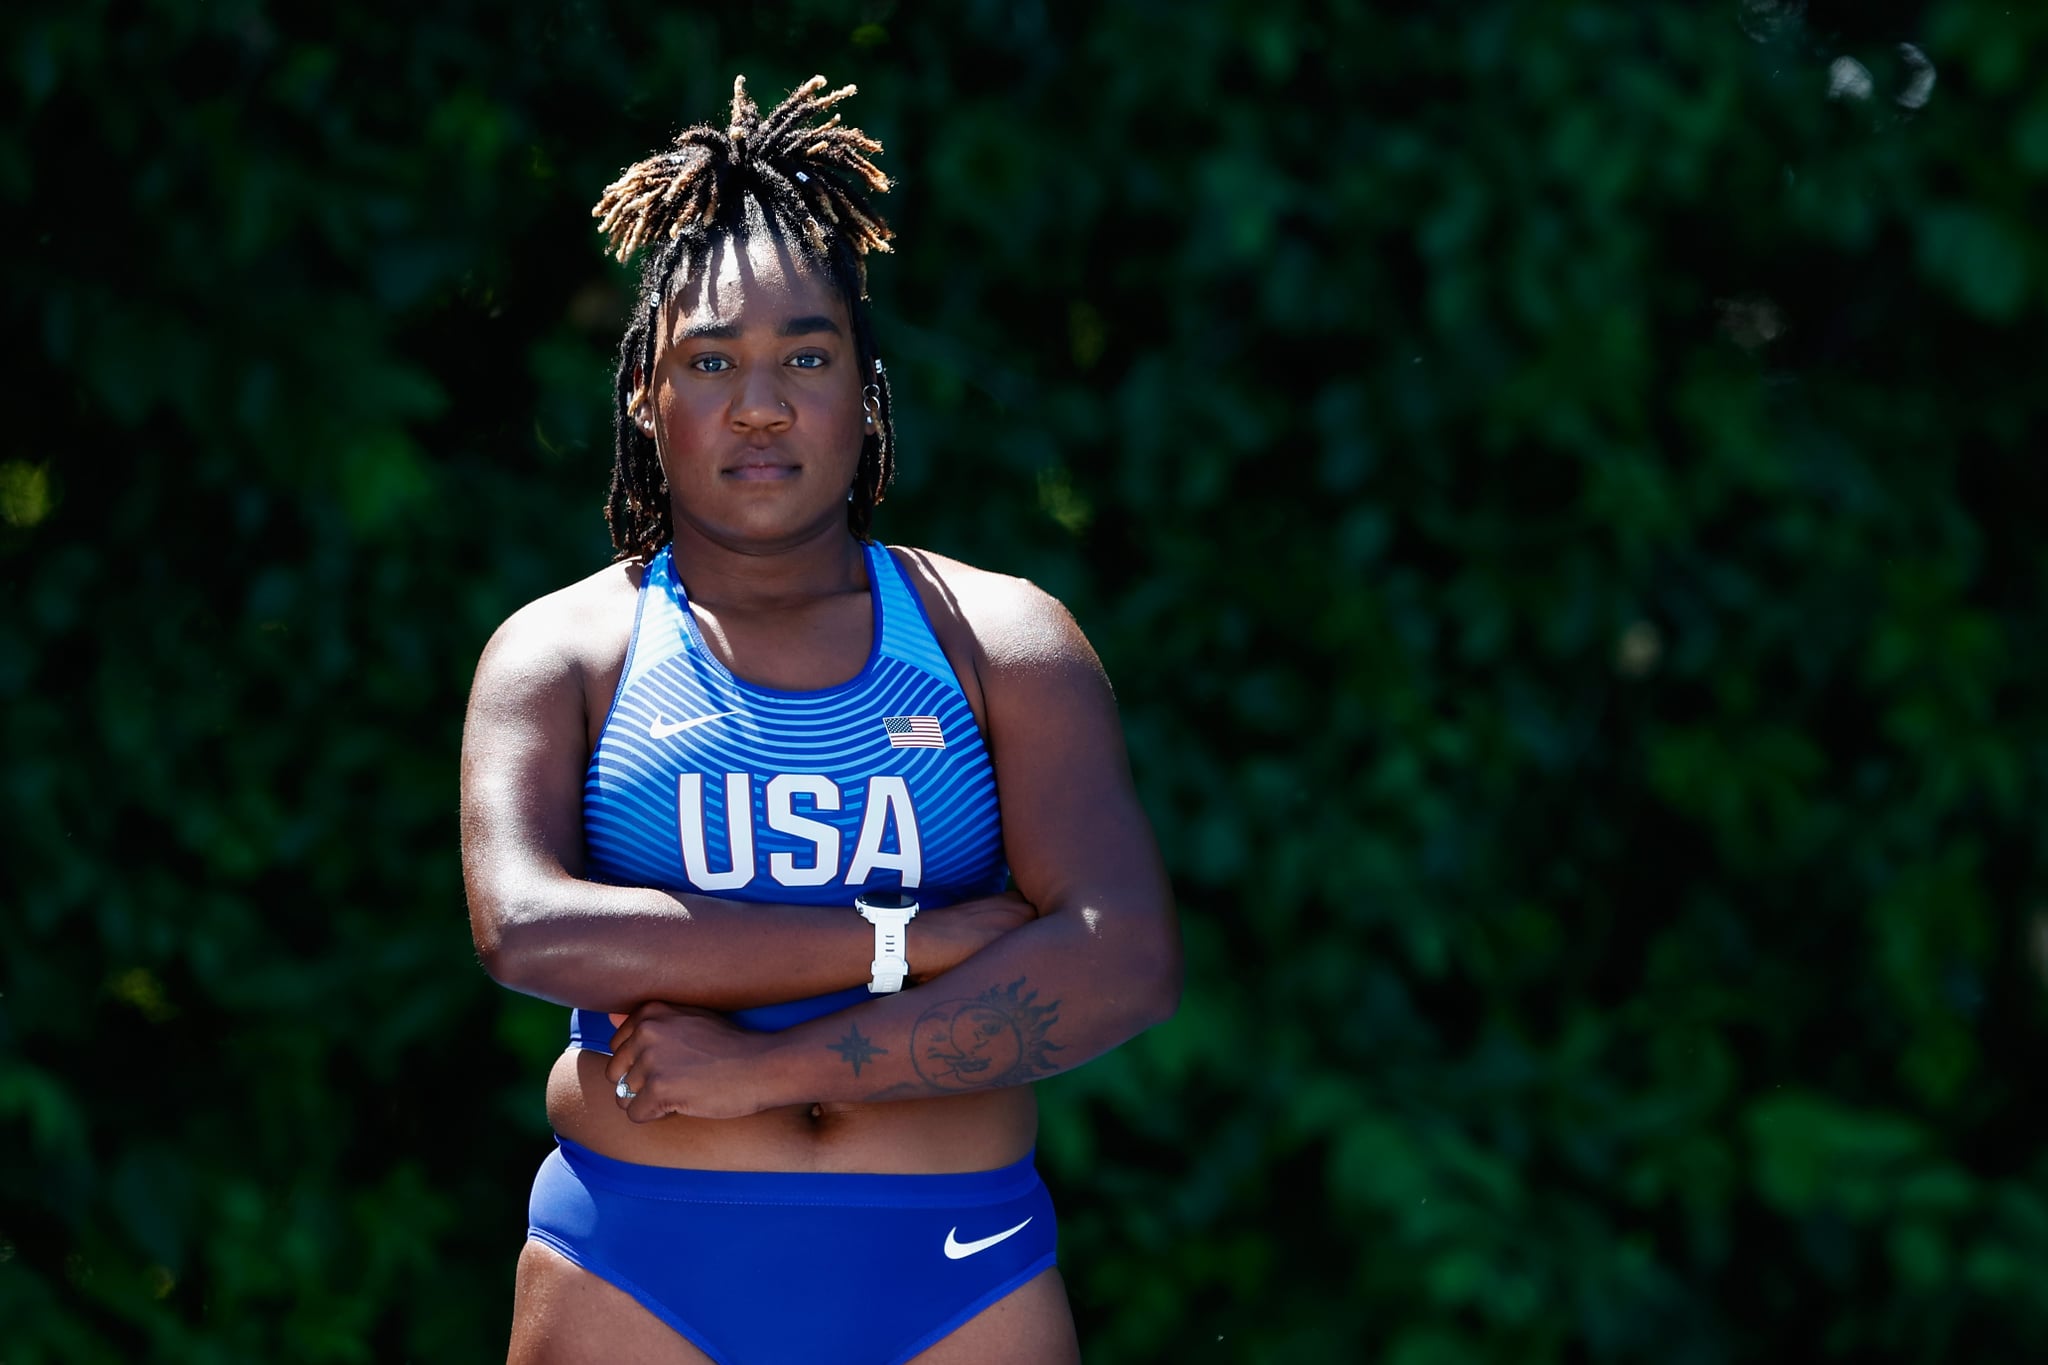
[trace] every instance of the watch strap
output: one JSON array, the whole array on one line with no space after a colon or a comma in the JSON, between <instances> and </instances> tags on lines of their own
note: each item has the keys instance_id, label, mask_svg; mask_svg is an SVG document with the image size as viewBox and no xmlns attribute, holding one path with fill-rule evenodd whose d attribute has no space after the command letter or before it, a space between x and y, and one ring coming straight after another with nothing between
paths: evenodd
<instances>
[{"instance_id":1,"label":"watch strap","mask_svg":"<svg viewBox=\"0 0 2048 1365\"><path fill-rule=\"evenodd\" d=\"M906 906L877 907L857 898L855 907L875 928L875 945L868 988L871 993L895 993L901 990L908 974L906 951L906 926L918 909L914 902Z\"/></svg>"}]
</instances>

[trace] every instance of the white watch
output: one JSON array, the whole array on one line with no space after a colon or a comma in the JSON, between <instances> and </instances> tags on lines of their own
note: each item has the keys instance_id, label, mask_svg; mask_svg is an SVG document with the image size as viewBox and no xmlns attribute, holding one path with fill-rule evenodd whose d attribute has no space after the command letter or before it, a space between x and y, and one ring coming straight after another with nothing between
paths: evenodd
<instances>
[{"instance_id":1,"label":"white watch","mask_svg":"<svg viewBox=\"0 0 2048 1365\"><path fill-rule=\"evenodd\" d=\"M893 993L901 990L909 970L905 954L905 929L920 907L915 899L899 891L882 890L858 894L854 903L856 910L875 927L875 946L868 989L873 993Z\"/></svg>"}]
</instances>

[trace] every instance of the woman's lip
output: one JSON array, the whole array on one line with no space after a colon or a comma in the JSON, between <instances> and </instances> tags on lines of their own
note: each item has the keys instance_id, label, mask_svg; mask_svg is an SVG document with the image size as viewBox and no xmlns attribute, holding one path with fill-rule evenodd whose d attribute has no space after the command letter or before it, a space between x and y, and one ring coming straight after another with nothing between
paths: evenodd
<instances>
[{"instance_id":1,"label":"woman's lip","mask_svg":"<svg viewBox=\"0 0 2048 1365\"><path fill-rule=\"evenodd\" d=\"M793 477L800 472L801 466L792 463L760 459L751 459L722 471L726 476L741 480L751 481L783 479Z\"/></svg>"}]
</instances>

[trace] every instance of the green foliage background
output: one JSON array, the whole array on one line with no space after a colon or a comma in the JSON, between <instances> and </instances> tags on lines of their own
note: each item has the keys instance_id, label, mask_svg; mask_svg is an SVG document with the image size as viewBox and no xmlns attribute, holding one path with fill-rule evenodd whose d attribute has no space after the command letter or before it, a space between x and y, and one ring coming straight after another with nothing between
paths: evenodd
<instances>
[{"instance_id":1,"label":"green foliage background","mask_svg":"<svg viewBox=\"0 0 2048 1365\"><path fill-rule=\"evenodd\" d=\"M625 302L586 211L617 168L721 105L735 70L768 98L816 71L863 85L854 116L887 142L901 252L873 272L907 450L880 532L1034 578L1070 602L1118 681L1137 771L1183 900L1191 979L1173 1023L1047 1087L1041 1163L1063 1207L1063 1256L1092 1361L1989 1361L2034 1358L2048 1329L2048 1159L2024 1098L2043 1076L2048 624L2042 322L2048 303L2048 9L2005 1L1570 4L1484 0L1408 14L1361 0L952 4L286 6L261 0L81 0L8 9L1 149L9 415L0 470L0 1361L485 1361L501 1354L527 1184L548 1143L539 1088L563 1015L500 990L473 963L457 872L454 761L468 676L487 632L515 606L603 562L609 356ZM1861 62L1872 91L1828 96L1839 57ZM1913 55L1938 77L1916 109Z\"/></svg>"}]
</instances>

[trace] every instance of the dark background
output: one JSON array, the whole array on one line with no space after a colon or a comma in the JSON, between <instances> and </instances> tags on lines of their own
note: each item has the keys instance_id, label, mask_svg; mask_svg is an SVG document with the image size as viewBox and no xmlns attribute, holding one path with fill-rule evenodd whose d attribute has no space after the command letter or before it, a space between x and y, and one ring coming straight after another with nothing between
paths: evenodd
<instances>
[{"instance_id":1,"label":"dark background","mask_svg":"<svg viewBox=\"0 0 2048 1365\"><path fill-rule=\"evenodd\" d=\"M8 7L0 82L7 414L0 477L0 1361L483 1361L501 1357L528 1182L548 1144L540 1088L565 1012L500 990L475 965L458 877L455 752L473 661L507 612L604 562L610 366L627 296L587 213L606 182L685 123L720 117L736 70L767 104L815 71L863 86L849 116L885 140L900 253L872 270L905 444L879 534L1034 578L1067 601L1104 655L1183 906L1190 978L1177 1019L1046 1086L1040 1162L1062 1206L1062 1256L1091 1361L1994 1361L2033 1358L2048 1332L2048 1168L2039 1113L2048 940L2044 319L2048 301L2048 8L2032 3L1345 3L300 4L75 2Z\"/></svg>"}]
</instances>

